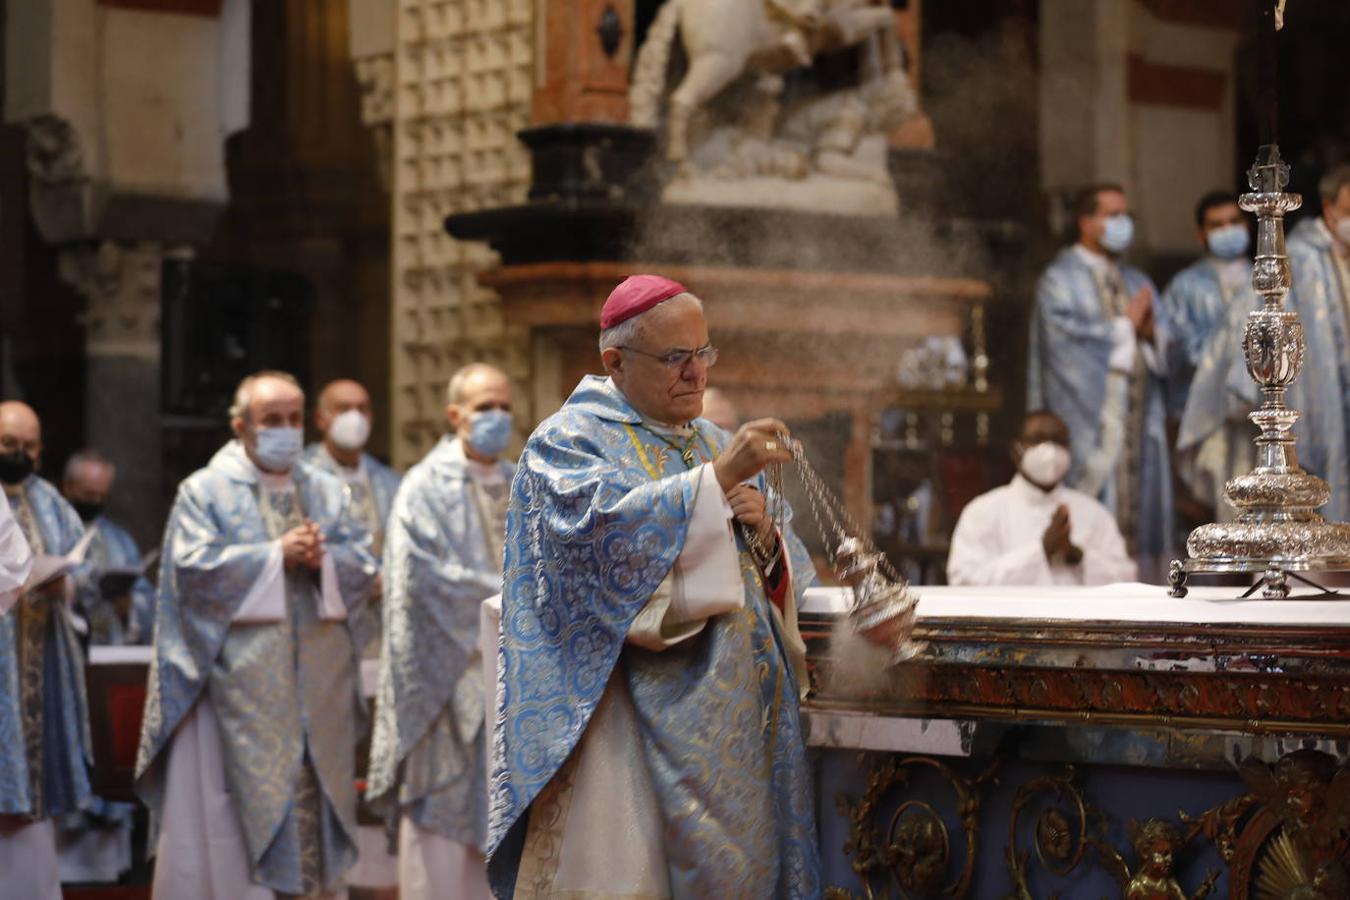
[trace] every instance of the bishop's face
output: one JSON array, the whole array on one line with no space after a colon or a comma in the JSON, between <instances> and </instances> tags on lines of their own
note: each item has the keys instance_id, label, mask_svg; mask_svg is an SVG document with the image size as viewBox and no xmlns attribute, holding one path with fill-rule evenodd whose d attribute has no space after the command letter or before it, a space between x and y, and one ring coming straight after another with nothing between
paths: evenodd
<instances>
[{"instance_id":1,"label":"bishop's face","mask_svg":"<svg viewBox=\"0 0 1350 900\"><path fill-rule=\"evenodd\" d=\"M704 357L685 352L686 359L680 364L672 364L668 358L682 351L697 351L708 347L710 342L707 324L699 304L689 299L675 299L654 308L643 320L643 325L630 348L612 353L606 351L606 366L615 383L638 412L648 418L667 425L682 425L701 415L709 366Z\"/></svg>"}]
</instances>

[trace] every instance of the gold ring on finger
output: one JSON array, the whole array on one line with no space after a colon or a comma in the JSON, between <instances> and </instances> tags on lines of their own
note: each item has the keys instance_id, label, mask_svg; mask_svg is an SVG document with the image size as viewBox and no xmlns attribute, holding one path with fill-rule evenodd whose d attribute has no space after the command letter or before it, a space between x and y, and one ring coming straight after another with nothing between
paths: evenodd
<instances>
[{"instance_id":1,"label":"gold ring on finger","mask_svg":"<svg viewBox=\"0 0 1350 900\"><path fill-rule=\"evenodd\" d=\"M778 444L774 441L767 441L765 444L766 451L772 452L778 449Z\"/></svg>"}]
</instances>

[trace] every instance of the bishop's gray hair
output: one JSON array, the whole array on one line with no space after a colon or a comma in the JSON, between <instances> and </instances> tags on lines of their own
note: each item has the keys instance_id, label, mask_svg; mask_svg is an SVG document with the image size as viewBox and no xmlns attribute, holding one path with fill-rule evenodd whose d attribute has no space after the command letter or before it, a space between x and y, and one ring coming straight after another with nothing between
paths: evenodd
<instances>
[{"instance_id":1,"label":"bishop's gray hair","mask_svg":"<svg viewBox=\"0 0 1350 900\"><path fill-rule=\"evenodd\" d=\"M92 448L85 448L74 453L68 458L63 471L63 480L69 481L75 478L80 466L87 464L105 466L116 476L116 467L106 456L96 449Z\"/></svg>"},{"instance_id":2,"label":"bishop's gray hair","mask_svg":"<svg viewBox=\"0 0 1350 900\"><path fill-rule=\"evenodd\" d=\"M659 308L659 304L618 324L600 332L598 344L601 352L611 347L631 346L641 333L644 323L653 311ZM703 308L702 300L687 291L670 298L672 300L687 299L692 301L701 312Z\"/></svg>"},{"instance_id":3,"label":"bishop's gray hair","mask_svg":"<svg viewBox=\"0 0 1350 900\"><path fill-rule=\"evenodd\" d=\"M252 388L260 379L271 378L283 381L292 385L303 393L303 389L297 379L289 373L278 370L263 370L245 377L240 383L235 392L233 402L229 408L228 413L230 419L239 418L247 418L248 408L250 404Z\"/></svg>"}]
</instances>

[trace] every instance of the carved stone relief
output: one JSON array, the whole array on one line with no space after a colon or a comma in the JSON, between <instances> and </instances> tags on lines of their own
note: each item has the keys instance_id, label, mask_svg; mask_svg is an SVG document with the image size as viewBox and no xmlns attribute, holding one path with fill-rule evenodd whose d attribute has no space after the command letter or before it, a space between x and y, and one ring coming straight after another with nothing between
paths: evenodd
<instances>
[{"instance_id":1,"label":"carved stone relief","mask_svg":"<svg viewBox=\"0 0 1350 900\"><path fill-rule=\"evenodd\" d=\"M723 205L789 207L866 215L894 215L898 205L887 165L888 134L919 114L917 99L907 77L890 4L859 0L677 0L663 4L636 59L630 93L630 120L635 126L663 130L666 157L676 167L664 194L668 202ZM854 71L844 80L825 79L817 68L822 55L840 52ZM689 63L677 84L667 85L667 72L677 41Z\"/></svg>"},{"instance_id":2,"label":"carved stone relief","mask_svg":"<svg viewBox=\"0 0 1350 900\"><path fill-rule=\"evenodd\" d=\"M165 248L157 242L126 242L104 241L94 244L72 247L61 252L59 259L61 277L87 299L88 306L80 319L86 330L86 353L90 356L127 356L158 362L160 353L161 267L167 257L191 256L189 248Z\"/></svg>"}]
</instances>

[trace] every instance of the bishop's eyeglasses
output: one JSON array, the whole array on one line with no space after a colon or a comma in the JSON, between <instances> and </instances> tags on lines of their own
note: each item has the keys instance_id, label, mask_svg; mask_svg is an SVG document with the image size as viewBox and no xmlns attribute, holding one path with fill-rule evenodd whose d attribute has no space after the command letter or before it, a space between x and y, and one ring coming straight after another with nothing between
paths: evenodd
<instances>
[{"instance_id":1,"label":"bishop's eyeglasses","mask_svg":"<svg viewBox=\"0 0 1350 900\"><path fill-rule=\"evenodd\" d=\"M710 344L695 350L677 348L661 354L651 353L626 345L618 345L618 349L631 352L654 359L658 360L671 370L681 370L695 359L711 368L718 360L718 349Z\"/></svg>"}]
</instances>

